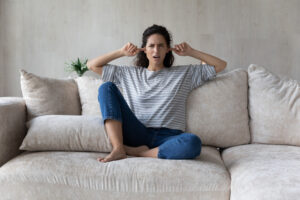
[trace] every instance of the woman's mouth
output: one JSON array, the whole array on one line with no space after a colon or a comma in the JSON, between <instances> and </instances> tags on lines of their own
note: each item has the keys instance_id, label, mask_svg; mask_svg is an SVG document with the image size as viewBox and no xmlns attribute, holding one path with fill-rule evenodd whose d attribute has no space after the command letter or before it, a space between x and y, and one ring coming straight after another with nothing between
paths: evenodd
<instances>
[{"instance_id":1,"label":"woman's mouth","mask_svg":"<svg viewBox=\"0 0 300 200\"><path fill-rule=\"evenodd\" d=\"M154 59L157 60L161 57L159 56L153 56Z\"/></svg>"}]
</instances>

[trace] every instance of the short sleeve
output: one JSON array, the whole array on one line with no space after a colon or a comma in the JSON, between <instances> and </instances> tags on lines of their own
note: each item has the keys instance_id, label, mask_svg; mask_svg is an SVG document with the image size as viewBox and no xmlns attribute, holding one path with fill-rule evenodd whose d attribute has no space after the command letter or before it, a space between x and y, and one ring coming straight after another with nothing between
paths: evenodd
<instances>
[{"instance_id":1,"label":"short sleeve","mask_svg":"<svg viewBox=\"0 0 300 200\"><path fill-rule=\"evenodd\" d=\"M120 66L109 64L107 64L102 67L102 74L101 79L105 82L109 81L115 83L116 85L120 85L122 76L122 67Z\"/></svg>"},{"instance_id":2,"label":"short sleeve","mask_svg":"<svg viewBox=\"0 0 300 200\"><path fill-rule=\"evenodd\" d=\"M215 67L207 64L199 64L195 65L190 65L191 83L191 90L192 90L202 85L206 82L215 78L216 76L216 72Z\"/></svg>"}]
</instances>

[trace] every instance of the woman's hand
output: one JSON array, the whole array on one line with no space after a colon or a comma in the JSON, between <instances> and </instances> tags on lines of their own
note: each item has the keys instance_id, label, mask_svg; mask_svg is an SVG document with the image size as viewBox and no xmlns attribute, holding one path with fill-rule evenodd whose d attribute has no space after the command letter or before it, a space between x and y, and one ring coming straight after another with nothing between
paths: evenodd
<instances>
[{"instance_id":1,"label":"woman's hand","mask_svg":"<svg viewBox=\"0 0 300 200\"><path fill-rule=\"evenodd\" d=\"M123 46L120 50L121 50L123 56L135 56L138 52L143 51L146 49L144 48L137 48L137 46L129 42Z\"/></svg>"},{"instance_id":2,"label":"woman's hand","mask_svg":"<svg viewBox=\"0 0 300 200\"><path fill-rule=\"evenodd\" d=\"M185 42L182 43L174 46L174 48L169 48L173 51L178 55L181 56L190 56L192 52L193 49L192 49L190 45Z\"/></svg>"}]
</instances>

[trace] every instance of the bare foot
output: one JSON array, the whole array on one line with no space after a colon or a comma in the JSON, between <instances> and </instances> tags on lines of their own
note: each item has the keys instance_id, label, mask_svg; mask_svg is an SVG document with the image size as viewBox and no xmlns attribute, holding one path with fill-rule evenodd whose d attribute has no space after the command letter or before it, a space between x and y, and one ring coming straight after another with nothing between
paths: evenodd
<instances>
[{"instance_id":1,"label":"bare foot","mask_svg":"<svg viewBox=\"0 0 300 200\"><path fill-rule=\"evenodd\" d=\"M124 145L125 150L128 155L133 156L140 156L140 153L145 151L149 150L148 146L144 145L137 147L132 147Z\"/></svg>"},{"instance_id":2,"label":"bare foot","mask_svg":"<svg viewBox=\"0 0 300 200\"><path fill-rule=\"evenodd\" d=\"M118 160L122 159L127 158L127 156L125 150L123 148L120 148L112 150L112 152L104 158L98 158L97 160L101 162L109 162L114 160Z\"/></svg>"}]
</instances>

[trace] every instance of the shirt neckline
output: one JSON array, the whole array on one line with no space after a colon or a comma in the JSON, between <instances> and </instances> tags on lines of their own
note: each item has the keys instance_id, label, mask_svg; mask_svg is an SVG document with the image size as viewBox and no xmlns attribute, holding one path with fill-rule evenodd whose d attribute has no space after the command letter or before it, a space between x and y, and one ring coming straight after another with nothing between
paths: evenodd
<instances>
[{"instance_id":1,"label":"shirt neckline","mask_svg":"<svg viewBox=\"0 0 300 200\"><path fill-rule=\"evenodd\" d=\"M151 73L156 73L161 71L166 70L166 67L163 68L159 70L155 71L148 70L148 68L145 68L145 70Z\"/></svg>"}]
</instances>

